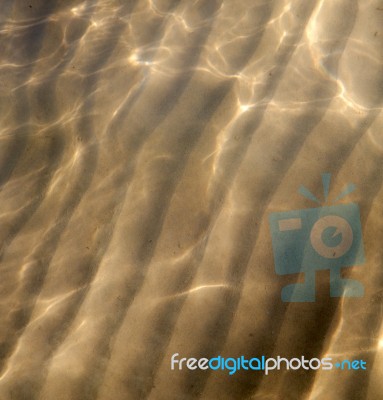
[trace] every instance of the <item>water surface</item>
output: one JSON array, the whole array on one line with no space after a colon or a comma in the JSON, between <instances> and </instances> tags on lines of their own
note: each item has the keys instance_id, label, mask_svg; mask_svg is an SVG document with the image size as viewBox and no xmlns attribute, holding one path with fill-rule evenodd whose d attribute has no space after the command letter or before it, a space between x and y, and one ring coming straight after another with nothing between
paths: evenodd
<instances>
[{"instance_id":1,"label":"water surface","mask_svg":"<svg viewBox=\"0 0 383 400\"><path fill-rule=\"evenodd\" d=\"M381 0L72 0L2 0L0 7L0 270L0 399L5 400L75 400L302 399L306 400L377 399L383 396L382 268L383 156L382 108L383 90L383 4ZM332 205L347 183L354 183L357 189L338 203L359 203L366 263L345 270L343 275L362 282L366 293L360 298L329 296L329 271L317 272L315 303L282 303L280 290L303 276L276 275L268 219L269 213L318 207L297 191L302 184L324 204L321 173L332 173L328 202ZM269 373L241 371L230 377L226 371L170 371L170 358L175 352L184 357L257 357L337 357L367 360L367 371L284 371Z\"/></svg>"}]
</instances>

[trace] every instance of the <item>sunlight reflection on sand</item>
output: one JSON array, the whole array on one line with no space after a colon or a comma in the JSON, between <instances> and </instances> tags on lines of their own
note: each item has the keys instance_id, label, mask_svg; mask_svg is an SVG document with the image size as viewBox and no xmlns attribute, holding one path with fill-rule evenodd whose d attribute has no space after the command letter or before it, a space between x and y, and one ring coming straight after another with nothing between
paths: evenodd
<instances>
[{"instance_id":1,"label":"sunlight reflection on sand","mask_svg":"<svg viewBox=\"0 0 383 400\"><path fill-rule=\"evenodd\" d=\"M382 396L382 225L382 183L383 14L381 1L281 0L93 0L3 1L0 7L1 60L0 65L0 220L1 267L0 302L0 398L37 400L224 399L376 399ZM346 183L355 183L357 190L341 201L359 203L367 263L344 270L344 276L363 282L365 297L330 298L328 271L317 273L317 297L314 303L282 303L281 288L303 278L302 274L282 276L275 274L268 218L271 212L304 209L314 206L297 192L301 184L320 198L324 171L333 174L329 197L334 200ZM171 371L169 361L174 352L186 357L242 356L352 357L367 360L367 371L277 371L269 375L240 371L229 378L226 371Z\"/></svg>"}]
</instances>

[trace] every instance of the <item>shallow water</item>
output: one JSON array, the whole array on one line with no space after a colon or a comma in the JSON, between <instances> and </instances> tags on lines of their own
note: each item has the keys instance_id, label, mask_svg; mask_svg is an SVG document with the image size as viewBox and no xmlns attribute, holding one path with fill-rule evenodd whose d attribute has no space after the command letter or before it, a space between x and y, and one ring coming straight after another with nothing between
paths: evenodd
<instances>
[{"instance_id":1,"label":"shallow water","mask_svg":"<svg viewBox=\"0 0 383 400\"><path fill-rule=\"evenodd\" d=\"M2 0L0 7L0 219L1 272L0 291L0 399L32 400L241 399L327 399L377 399L383 396L382 266L383 158L383 2L379 0L262 0L86 0L82 1ZM359 281L364 287L363 297L330 297L329 270L317 271L315 302L283 302L281 288L305 278L303 273L283 276L276 273L269 220L270 213L319 207L297 191L302 184L324 205L358 203L366 262L342 270L343 276ZM316 370L240 371L229 377L228 371L170 370L170 359L175 352L182 357L287 357L364 359L367 370ZM327 204L323 199L322 173L332 173ZM339 202L335 200L349 182L357 189Z\"/></svg>"}]
</instances>

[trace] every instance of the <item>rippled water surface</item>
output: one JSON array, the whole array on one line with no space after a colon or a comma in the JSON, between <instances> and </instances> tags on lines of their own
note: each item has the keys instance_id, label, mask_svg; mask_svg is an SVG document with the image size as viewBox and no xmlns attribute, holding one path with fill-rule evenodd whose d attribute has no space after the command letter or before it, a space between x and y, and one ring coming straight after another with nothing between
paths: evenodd
<instances>
[{"instance_id":1,"label":"rippled water surface","mask_svg":"<svg viewBox=\"0 0 383 400\"><path fill-rule=\"evenodd\" d=\"M383 233L383 116L383 1L373 0L1 0L0 7L0 400L187 400L191 399L314 400L378 399L383 397ZM328 204L332 203L348 183L356 184L356 190L337 204L352 202L359 204L366 263L343 270L343 276L357 280L364 285L364 297L330 297L329 271L317 271L315 302L282 302L281 288L304 278L303 274L276 275L268 218L270 213L319 207L297 191L302 184L323 203L322 173L332 173ZM170 358L176 352L182 357L268 357L345 358L366 360L367 370L318 370L244 371L229 376L227 371L170 370Z\"/></svg>"}]
</instances>

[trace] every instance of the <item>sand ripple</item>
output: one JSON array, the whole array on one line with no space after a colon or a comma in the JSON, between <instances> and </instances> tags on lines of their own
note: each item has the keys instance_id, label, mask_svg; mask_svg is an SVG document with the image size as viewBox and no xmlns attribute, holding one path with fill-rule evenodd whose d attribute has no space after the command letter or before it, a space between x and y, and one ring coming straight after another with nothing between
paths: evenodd
<instances>
[{"instance_id":1,"label":"sand ripple","mask_svg":"<svg viewBox=\"0 0 383 400\"><path fill-rule=\"evenodd\" d=\"M69 0L2 0L0 7L0 258L0 400L7 400L266 399L379 399L383 394L382 263L383 77L383 3L379 0L193 0ZM322 172L332 172L331 199L350 181L358 188L349 198L360 205L366 256L366 265L349 269L346 275L364 283L364 298L329 298L329 274L318 273L316 303L282 303L280 288L299 279L296 275L283 277L275 274L268 219L269 212L314 207L296 191L302 183L320 198ZM227 372L170 371L170 357L174 352L186 357L295 356L317 357L334 356L366 359L368 371L283 371L268 375L240 372L228 378Z\"/></svg>"}]
</instances>

